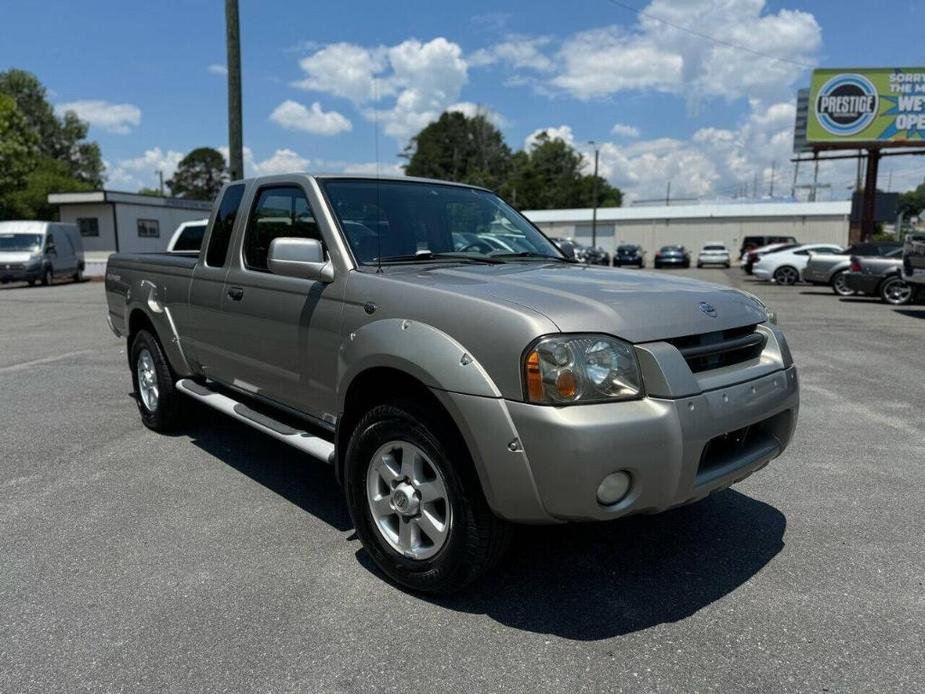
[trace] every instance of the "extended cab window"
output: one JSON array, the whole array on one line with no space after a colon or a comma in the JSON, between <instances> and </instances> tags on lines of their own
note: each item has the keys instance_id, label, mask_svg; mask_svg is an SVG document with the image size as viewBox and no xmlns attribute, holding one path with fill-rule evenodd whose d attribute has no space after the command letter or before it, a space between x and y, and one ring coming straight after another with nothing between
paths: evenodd
<instances>
[{"instance_id":1,"label":"extended cab window","mask_svg":"<svg viewBox=\"0 0 925 694\"><path fill-rule=\"evenodd\" d=\"M228 187L223 196L212 227L206 258L206 264L213 267L222 267L225 262L228 248L234 224L245 188L244 184L236 184Z\"/></svg>"},{"instance_id":2,"label":"extended cab window","mask_svg":"<svg viewBox=\"0 0 925 694\"><path fill-rule=\"evenodd\" d=\"M302 189L296 186L264 188L260 191L249 218L244 240L244 262L248 269L267 272L267 257L270 244L277 237L291 237L321 239L317 224L308 201Z\"/></svg>"}]
</instances>

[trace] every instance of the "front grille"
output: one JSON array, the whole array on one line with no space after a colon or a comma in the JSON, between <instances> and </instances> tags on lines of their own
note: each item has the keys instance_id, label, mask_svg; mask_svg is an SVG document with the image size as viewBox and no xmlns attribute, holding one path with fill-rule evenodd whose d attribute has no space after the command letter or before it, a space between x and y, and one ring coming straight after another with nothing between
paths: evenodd
<instances>
[{"instance_id":1,"label":"front grille","mask_svg":"<svg viewBox=\"0 0 925 694\"><path fill-rule=\"evenodd\" d=\"M757 358L765 348L766 336L756 330L754 325L720 331L670 339L666 340L678 349L693 372L700 372L732 365Z\"/></svg>"}]
</instances>

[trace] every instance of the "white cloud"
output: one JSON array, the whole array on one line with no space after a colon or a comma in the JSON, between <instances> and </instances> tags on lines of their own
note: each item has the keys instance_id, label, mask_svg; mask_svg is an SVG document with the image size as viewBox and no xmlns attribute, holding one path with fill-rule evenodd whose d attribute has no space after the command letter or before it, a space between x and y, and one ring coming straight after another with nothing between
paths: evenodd
<instances>
[{"instance_id":1,"label":"white cloud","mask_svg":"<svg viewBox=\"0 0 925 694\"><path fill-rule=\"evenodd\" d=\"M378 164L375 162L366 162L362 163L347 163L342 166L343 173L349 173L365 175L376 175L376 174L393 176L404 175L404 170L400 164L394 163L387 164L383 163Z\"/></svg>"},{"instance_id":2,"label":"white cloud","mask_svg":"<svg viewBox=\"0 0 925 694\"><path fill-rule=\"evenodd\" d=\"M554 61L543 53L543 49L551 43L552 39L546 36L532 37L520 35L508 35L505 39L492 46L480 49L467 56L467 61L470 66L477 67L499 64L503 64L515 69L527 69L542 72L552 71L555 66Z\"/></svg>"},{"instance_id":3,"label":"white cloud","mask_svg":"<svg viewBox=\"0 0 925 694\"><path fill-rule=\"evenodd\" d=\"M485 117L491 123L499 128L508 127L509 123L506 118L499 113L474 102L458 102L447 107L444 111L451 112L458 112L470 118L480 115Z\"/></svg>"},{"instance_id":4,"label":"white cloud","mask_svg":"<svg viewBox=\"0 0 925 694\"><path fill-rule=\"evenodd\" d=\"M162 171L165 182L173 175L184 154L178 151L170 150L164 151L158 146L145 151L141 156L120 160L112 167L107 161L107 185L115 189L135 191L143 187L156 187L158 183L157 170Z\"/></svg>"},{"instance_id":5,"label":"white cloud","mask_svg":"<svg viewBox=\"0 0 925 694\"><path fill-rule=\"evenodd\" d=\"M557 127L540 128L535 130L526 137L524 141L524 149L529 150L537 141L538 136L545 132L549 139L554 140L558 139L570 145L574 145L575 141L574 135L571 127L567 125L562 125Z\"/></svg>"},{"instance_id":6,"label":"white cloud","mask_svg":"<svg viewBox=\"0 0 925 694\"><path fill-rule=\"evenodd\" d=\"M277 149L272 156L260 162L255 163L253 166L254 173L258 175L268 175L299 172L303 172L309 170L310 160L299 155L291 149L284 148L282 149Z\"/></svg>"},{"instance_id":7,"label":"white cloud","mask_svg":"<svg viewBox=\"0 0 925 694\"><path fill-rule=\"evenodd\" d=\"M618 136L629 138L638 138L640 135L640 131L637 127L621 123L616 123L611 129L611 133Z\"/></svg>"},{"instance_id":8,"label":"white cloud","mask_svg":"<svg viewBox=\"0 0 925 694\"><path fill-rule=\"evenodd\" d=\"M322 92L348 99L363 108L362 113L369 120L379 121L387 135L404 142L441 114L449 106L457 102L462 89L468 80L467 67L460 46L440 36L426 43L411 39L390 47L381 46L370 48L348 43L331 44L302 59L298 64L307 75L294 85L306 90ZM390 106L383 106L380 102L391 97L395 99Z\"/></svg>"},{"instance_id":9,"label":"white cloud","mask_svg":"<svg viewBox=\"0 0 925 694\"><path fill-rule=\"evenodd\" d=\"M363 103L374 98L376 90L376 76L386 68L385 48L369 49L358 45L346 43L336 43L324 47L299 61L299 65L306 74L304 78L293 85L305 90L323 92L336 96L346 98L357 104Z\"/></svg>"},{"instance_id":10,"label":"white cloud","mask_svg":"<svg viewBox=\"0 0 925 694\"><path fill-rule=\"evenodd\" d=\"M551 84L581 99L603 97L625 90L655 90L683 94L694 104L705 97L737 98L743 96L778 97L805 72L804 64L812 64L821 43L821 30L813 15L806 12L782 9L775 13L766 13L766 0L740 0L718 4L713 0L654 0L642 12L638 23L630 30L612 26L577 33L563 43L557 56L560 68ZM718 38L714 43L658 20L686 27L702 28L703 33ZM776 56L785 60L775 60L765 56Z\"/></svg>"},{"instance_id":11,"label":"white cloud","mask_svg":"<svg viewBox=\"0 0 925 694\"><path fill-rule=\"evenodd\" d=\"M139 107L132 104L116 104L101 100L78 100L57 105L56 110L60 113L74 111L82 120L87 121L90 125L115 134L128 134L132 128L140 125L142 113Z\"/></svg>"},{"instance_id":12,"label":"white cloud","mask_svg":"<svg viewBox=\"0 0 925 694\"><path fill-rule=\"evenodd\" d=\"M227 67L223 64L215 63L211 64L207 67L207 71L212 74L223 76L228 74Z\"/></svg>"},{"instance_id":13,"label":"white cloud","mask_svg":"<svg viewBox=\"0 0 925 694\"><path fill-rule=\"evenodd\" d=\"M324 112L319 102L315 102L308 108L297 102L290 100L286 100L276 107L270 116L270 120L289 130L297 130L319 135L332 136L352 129L352 124L345 116L335 111Z\"/></svg>"}]
</instances>

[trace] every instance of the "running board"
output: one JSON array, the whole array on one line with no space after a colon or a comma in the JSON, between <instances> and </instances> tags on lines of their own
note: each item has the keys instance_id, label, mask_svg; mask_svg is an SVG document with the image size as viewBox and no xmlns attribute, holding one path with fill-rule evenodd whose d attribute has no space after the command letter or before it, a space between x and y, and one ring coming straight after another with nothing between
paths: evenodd
<instances>
[{"instance_id":1,"label":"running board","mask_svg":"<svg viewBox=\"0 0 925 694\"><path fill-rule=\"evenodd\" d=\"M178 390L213 408L242 422L253 428L296 448L301 451L330 464L334 462L334 444L310 433L292 427L254 410L232 398L212 390L190 379L181 379L175 384Z\"/></svg>"}]
</instances>

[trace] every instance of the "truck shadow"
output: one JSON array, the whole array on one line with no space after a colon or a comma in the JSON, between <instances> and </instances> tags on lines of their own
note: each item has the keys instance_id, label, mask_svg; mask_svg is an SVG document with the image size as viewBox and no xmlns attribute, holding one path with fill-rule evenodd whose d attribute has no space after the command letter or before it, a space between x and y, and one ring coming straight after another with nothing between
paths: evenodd
<instances>
[{"instance_id":1,"label":"truck shadow","mask_svg":"<svg viewBox=\"0 0 925 694\"><path fill-rule=\"evenodd\" d=\"M194 445L284 498L298 507L340 531L351 530L353 525L346 507L342 490L335 480L332 468L285 444L249 428L234 420L203 405L191 401L188 406L196 413L188 418L189 424L178 431L179 435L188 436Z\"/></svg>"},{"instance_id":2,"label":"truck shadow","mask_svg":"<svg viewBox=\"0 0 925 694\"><path fill-rule=\"evenodd\" d=\"M692 505L654 516L638 516L608 523L519 528L513 548L499 569L473 589L460 595L429 600L448 609L484 614L509 627L583 641L605 639L684 619L745 584L782 550L786 519L778 509L729 489Z\"/></svg>"},{"instance_id":3,"label":"truck shadow","mask_svg":"<svg viewBox=\"0 0 925 694\"><path fill-rule=\"evenodd\" d=\"M606 523L516 527L511 549L500 566L480 583L458 595L437 597L410 595L447 609L486 615L504 625L518 629L586 641L601 640L684 619L742 586L766 565L782 550L786 518L777 508L733 490L723 491L695 504L653 516L638 516ZM342 493L330 468L199 403L189 403L196 411L178 435L187 436L196 446L341 532L353 528ZM360 566L386 580L361 548L355 553Z\"/></svg>"}]
</instances>

